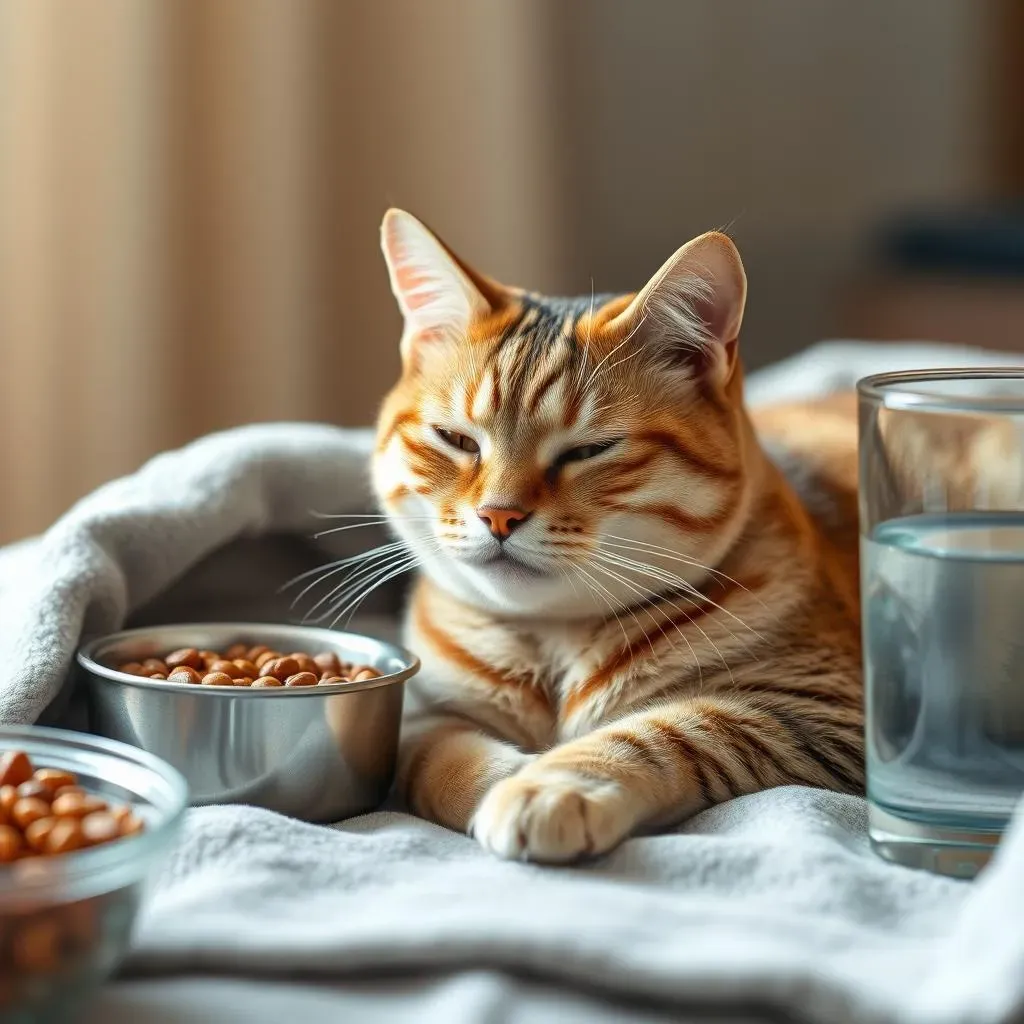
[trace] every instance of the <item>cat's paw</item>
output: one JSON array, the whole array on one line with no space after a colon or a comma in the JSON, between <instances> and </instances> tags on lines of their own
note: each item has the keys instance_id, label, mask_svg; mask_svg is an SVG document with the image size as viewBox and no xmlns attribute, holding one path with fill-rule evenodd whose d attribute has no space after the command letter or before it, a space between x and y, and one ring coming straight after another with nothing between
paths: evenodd
<instances>
[{"instance_id":1,"label":"cat's paw","mask_svg":"<svg viewBox=\"0 0 1024 1024\"><path fill-rule=\"evenodd\" d=\"M526 770L495 785L486 795L476 811L471 827L472 833L485 848L503 858L528 860L552 864L567 863L608 851L624 839L633 826L623 791L618 784L587 779L567 771L532 771Z\"/></svg>"}]
</instances>

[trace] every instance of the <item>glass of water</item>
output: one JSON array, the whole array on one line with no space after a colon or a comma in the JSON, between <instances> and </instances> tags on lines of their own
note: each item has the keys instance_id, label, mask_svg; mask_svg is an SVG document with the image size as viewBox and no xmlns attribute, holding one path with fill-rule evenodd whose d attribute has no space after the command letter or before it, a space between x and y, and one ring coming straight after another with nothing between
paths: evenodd
<instances>
[{"instance_id":1,"label":"glass of water","mask_svg":"<svg viewBox=\"0 0 1024 1024\"><path fill-rule=\"evenodd\" d=\"M987 862L1024 791L1024 369L908 372L870 377L859 383L861 575L866 701L866 743L870 833L875 850L894 861L962 877L971 877Z\"/></svg>"}]
</instances>

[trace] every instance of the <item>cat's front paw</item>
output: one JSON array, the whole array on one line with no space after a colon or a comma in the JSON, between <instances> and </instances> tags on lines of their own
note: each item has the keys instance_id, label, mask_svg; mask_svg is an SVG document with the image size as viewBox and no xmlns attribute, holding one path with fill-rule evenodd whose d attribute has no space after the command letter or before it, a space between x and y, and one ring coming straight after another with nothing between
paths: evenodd
<instances>
[{"instance_id":1,"label":"cat's front paw","mask_svg":"<svg viewBox=\"0 0 1024 1024\"><path fill-rule=\"evenodd\" d=\"M486 849L506 859L521 859L555 864L571 862L608 851L628 835L633 825L621 787L615 783L588 779L566 771L532 771L526 770L495 785L487 794L477 809L471 828L472 833Z\"/></svg>"}]
</instances>

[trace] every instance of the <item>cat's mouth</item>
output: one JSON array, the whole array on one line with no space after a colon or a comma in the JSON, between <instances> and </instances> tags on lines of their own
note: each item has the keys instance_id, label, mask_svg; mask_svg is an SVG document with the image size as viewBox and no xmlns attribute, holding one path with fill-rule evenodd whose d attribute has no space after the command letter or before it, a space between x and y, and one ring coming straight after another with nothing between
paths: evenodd
<instances>
[{"instance_id":1,"label":"cat's mouth","mask_svg":"<svg viewBox=\"0 0 1024 1024\"><path fill-rule=\"evenodd\" d=\"M540 577L547 575L545 572L527 563L505 548L501 548L493 555L485 561L478 563L478 567L490 571L501 573L519 574L527 576Z\"/></svg>"}]
</instances>

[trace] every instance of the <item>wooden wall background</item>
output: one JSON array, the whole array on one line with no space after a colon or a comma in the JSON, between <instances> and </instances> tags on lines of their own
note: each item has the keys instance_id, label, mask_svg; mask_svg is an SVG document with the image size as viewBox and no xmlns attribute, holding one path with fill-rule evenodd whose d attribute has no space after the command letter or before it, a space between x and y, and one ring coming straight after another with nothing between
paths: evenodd
<instances>
[{"instance_id":1,"label":"wooden wall background","mask_svg":"<svg viewBox=\"0 0 1024 1024\"><path fill-rule=\"evenodd\" d=\"M748 357L757 364L829 331L829 304L869 219L913 195L954 199L989 188L992 153L984 110L993 4L985 0L866 0L854 5L816 0L681 0L204 0L0 0L0 542L40 530L81 494L160 451L206 432L256 420L309 419L367 423L395 370L398 325L377 251L377 224L387 204L407 205L441 228L454 244L496 276L551 291L636 286L685 238L712 225L732 223L752 276Z\"/></svg>"}]
</instances>

